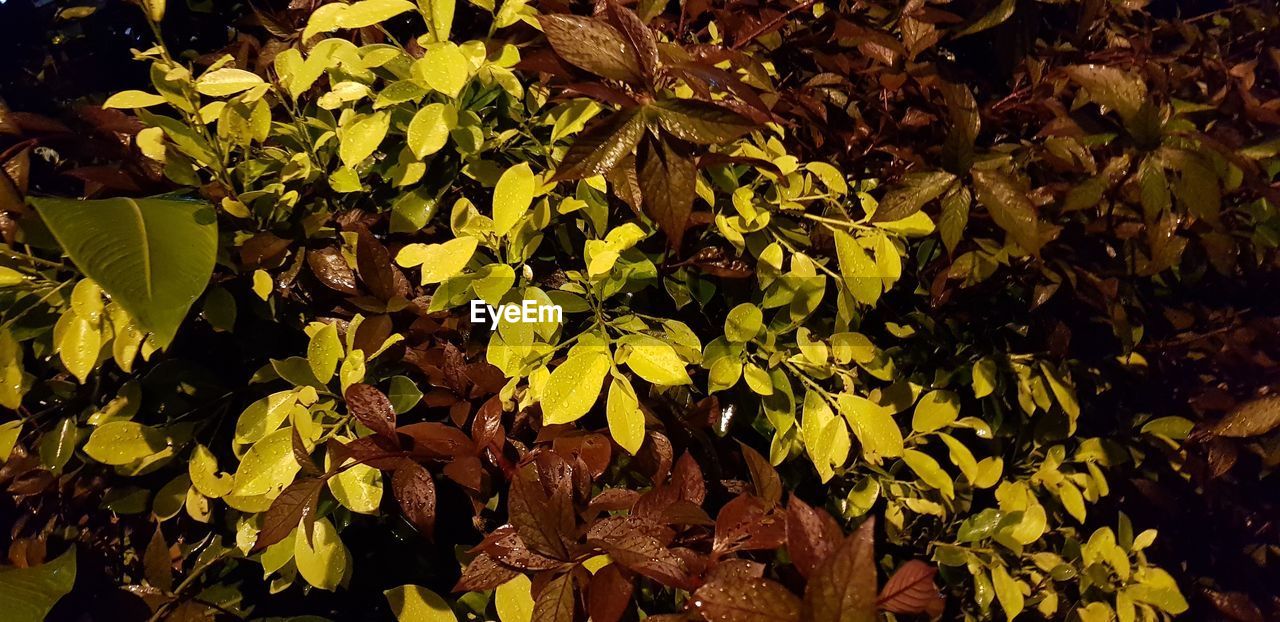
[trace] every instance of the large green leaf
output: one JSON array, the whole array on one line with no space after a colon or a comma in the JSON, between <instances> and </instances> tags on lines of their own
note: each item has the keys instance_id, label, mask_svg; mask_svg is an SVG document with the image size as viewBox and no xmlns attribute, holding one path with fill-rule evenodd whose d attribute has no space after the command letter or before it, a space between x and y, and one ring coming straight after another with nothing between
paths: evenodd
<instances>
[{"instance_id":1,"label":"large green leaf","mask_svg":"<svg viewBox=\"0 0 1280 622\"><path fill-rule=\"evenodd\" d=\"M4 610L3 618L10 622L41 622L56 602L70 591L75 581L76 569L75 549L71 548L57 558L42 565L28 568L0 568L0 610Z\"/></svg>"},{"instance_id":2,"label":"large green leaf","mask_svg":"<svg viewBox=\"0 0 1280 622\"><path fill-rule=\"evenodd\" d=\"M191 305L206 287L214 265L218 235L214 210L208 204L201 202L154 198L144 199L118 198L87 201L51 198L31 199L43 220L75 265L125 308L141 327L152 333L163 348L171 342Z\"/></svg>"}]
</instances>

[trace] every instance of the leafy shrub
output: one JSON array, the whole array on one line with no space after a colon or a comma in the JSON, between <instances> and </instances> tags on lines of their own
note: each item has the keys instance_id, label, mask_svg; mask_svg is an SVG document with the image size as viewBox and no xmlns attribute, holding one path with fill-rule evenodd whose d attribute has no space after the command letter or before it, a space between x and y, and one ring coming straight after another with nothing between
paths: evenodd
<instances>
[{"instance_id":1,"label":"leafy shrub","mask_svg":"<svg viewBox=\"0 0 1280 622\"><path fill-rule=\"evenodd\" d=\"M405 620L766 620L969 619L1162 620L1187 612L1190 581L1200 579L1204 603L1238 619L1261 618L1267 591L1183 569L1138 496L1184 480L1208 486L1234 472L1268 483L1280 420L1269 385L1216 360L1211 336L1233 329L1276 263L1278 141L1252 139L1277 123L1274 77L1259 78L1259 33L1278 19L1245 4L1190 20L1153 19L1136 4L1001 2L988 12L920 2L895 5L596 2L589 16L554 3L363 0L254 11L262 33L230 52L199 56L166 44L163 0L140 3L158 44L134 52L151 85L112 93L88 118L130 148L74 161L91 201L35 196L31 172L60 164L32 141L74 139L54 120L0 108L0 132L18 137L2 156L0 404L18 415L0 426L1 478L26 516L12 520L9 558L42 598L0 593L39 620L70 587L65 559L82 559L133 597L122 610L146 619L378 614ZM493 308L530 301L562 308L563 318L474 320L474 300ZM1225 388L1171 405L1159 397L1163 365L1183 371L1179 391L1216 377ZM996 41L1014 46L999 67L976 68ZM1205 365L1160 358L1185 346ZM75 541L83 552L40 565ZM1257 326L1267 325L1274 302L1257 306Z\"/></svg>"}]
</instances>

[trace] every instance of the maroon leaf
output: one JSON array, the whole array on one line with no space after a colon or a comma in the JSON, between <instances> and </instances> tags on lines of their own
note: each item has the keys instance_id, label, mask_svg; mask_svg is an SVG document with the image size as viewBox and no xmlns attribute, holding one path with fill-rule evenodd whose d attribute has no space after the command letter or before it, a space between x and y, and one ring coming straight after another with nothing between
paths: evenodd
<instances>
[{"instance_id":1,"label":"maroon leaf","mask_svg":"<svg viewBox=\"0 0 1280 622\"><path fill-rule=\"evenodd\" d=\"M716 523L713 553L719 555L738 550L756 550L777 548L786 541L786 523L783 517L772 511L770 506L758 498L747 494L742 494L732 500L723 507L716 518Z\"/></svg>"},{"instance_id":2,"label":"maroon leaf","mask_svg":"<svg viewBox=\"0 0 1280 622\"><path fill-rule=\"evenodd\" d=\"M604 84L589 82L567 84L563 87L565 91L581 94L613 105L623 109L631 108L639 104L632 96L624 91L610 87Z\"/></svg>"},{"instance_id":3,"label":"maroon leaf","mask_svg":"<svg viewBox=\"0 0 1280 622\"><path fill-rule=\"evenodd\" d=\"M825 511L813 508L793 495L788 503L786 522L788 551L793 563L802 576L808 578L831 553L839 542L842 536L839 526Z\"/></svg>"},{"instance_id":4,"label":"maroon leaf","mask_svg":"<svg viewBox=\"0 0 1280 622\"><path fill-rule=\"evenodd\" d=\"M877 603L880 609L900 614L917 614L942 610L942 598L933 582L933 578L937 573L937 568L920 560L910 560L898 568L881 589Z\"/></svg>"},{"instance_id":5,"label":"maroon leaf","mask_svg":"<svg viewBox=\"0 0 1280 622\"><path fill-rule=\"evenodd\" d=\"M398 467L405 454L396 442L382 436L369 436L356 439L342 446L341 452L334 452L332 444L329 449L333 463L341 465L349 459L382 470L392 470Z\"/></svg>"},{"instance_id":6,"label":"maroon leaf","mask_svg":"<svg viewBox=\"0 0 1280 622\"><path fill-rule=\"evenodd\" d=\"M704 145L713 145L726 143L750 131L756 124L745 117L720 105L692 99L675 99L656 102L649 107L655 112L659 124L664 130L683 140Z\"/></svg>"},{"instance_id":7,"label":"maroon leaf","mask_svg":"<svg viewBox=\"0 0 1280 622\"><path fill-rule=\"evenodd\" d=\"M639 108L617 111L578 136L558 166L552 181L579 179L607 173L634 151L644 132L644 117Z\"/></svg>"},{"instance_id":8,"label":"maroon leaf","mask_svg":"<svg viewBox=\"0 0 1280 622\"><path fill-rule=\"evenodd\" d=\"M403 460L393 473L392 480L393 492L406 518L421 532L429 538L433 536L436 513L436 495L435 486L430 474L423 466L410 460Z\"/></svg>"},{"instance_id":9,"label":"maroon leaf","mask_svg":"<svg viewBox=\"0 0 1280 622\"><path fill-rule=\"evenodd\" d=\"M671 551L655 538L635 530L630 530L605 540L590 540L591 543L604 549L614 561L624 567L668 586L687 590L691 587L688 567L685 561Z\"/></svg>"},{"instance_id":10,"label":"maroon leaf","mask_svg":"<svg viewBox=\"0 0 1280 622\"><path fill-rule=\"evenodd\" d=\"M145 550L143 558L144 577L151 586L165 592L171 591L173 587L173 572L170 548L165 539L159 523L157 523L153 536Z\"/></svg>"},{"instance_id":11,"label":"maroon leaf","mask_svg":"<svg viewBox=\"0 0 1280 622\"><path fill-rule=\"evenodd\" d=\"M253 548L251 552L257 552L283 540L301 523L306 522L305 529L310 534L310 526L314 521L320 493L325 483L325 478L299 478L284 489L268 508L263 517L263 527L259 532Z\"/></svg>"},{"instance_id":12,"label":"maroon leaf","mask_svg":"<svg viewBox=\"0 0 1280 622\"><path fill-rule=\"evenodd\" d=\"M354 271L347 263L341 252L333 248L326 248L318 250L307 251L306 256L307 262L312 272L323 285L337 292L350 295L360 295Z\"/></svg>"},{"instance_id":13,"label":"maroon leaf","mask_svg":"<svg viewBox=\"0 0 1280 622\"><path fill-rule=\"evenodd\" d=\"M588 585L587 604L589 617L592 622L618 622L630 605L634 588L634 582L617 564L608 564L593 575Z\"/></svg>"},{"instance_id":14,"label":"maroon leaf","mask_svg":"<svg viewBox=\"0 0 1280 622\"><path fill-rule=\"evenodd\" d=\"M380 300L387 301L397 295L396 270L392 265L390 254L384 245L374 237L368 229L362 226L357 226L358 239L356 253L358 274L371 293Z\"/></svg>"},{"instance_id":15,"label":"maroon leaf","mask_svg":"<svg viewBox=\"0 0 1280 622\"><path fill-rule=\"evenodd\" d=\"M705 584L694 593L692 600L695 609L710 621L757 622L779 622L798 621L801 610L801 600L778 582L762 578L717 581Z\"/></svg>"},{"instance_id":16,"label":"maroon leaf","mask_svg":"<svg viewBox=\"0 0 1280 622\"><path fill-rule=\"evenodd\" d=\"M781 500L782 492L782 486L781 481L775 469L763 456L749 446L739 442L742 453L750 472L757 496L771 505L775 505Z\"/></svg>"},{"instance_id":17,"label":"maroon leaf","mask_svg":"<svg viewBox=\"0 0 1280 622\"><path fill-rule=\"evenodd\" d=\"M298 428L294 427L292 430L292 453L295 460L300 466L304 474L311 476L317 476L321 474L321 470L312 459L302 439Z\"/></svg>"},{"instance_id":18,"label":"maroon leaf","mask_svg":"<svg viewBox=\"0 0 1280 622\"><path fill-rule=\"evenodd\" d=\"M639 184L634 154L627 154L616 166L606 173L610 189L615 195L628 205L637 216L642 214L643 195Z\"/></svg>"},{"instance_id":19,"label":"maroon leaf","mask_svg":"<svg viewBox=\"0 0 1280 622\"><path fill-rule=\"evenodd\" d=\"M657 522L637 516L614 516L602 519L591 526L587 533L587 539L603 542L621 541L634 532L643 534L659 541L664 546L673 539L674 533L668 528Z\"/></svg>"},{"instance_id":20,"label":"maroon leaf","mask_svg":"<svg viewBox=\"0 0 1280 622\"><path fill-rule=\"evenodd\" d=\"M549 581L538 594L533 609L532 619L541 622L573 622L575 606L575 587L571 573L564 573Z\"/></svg>"},{"instance_id":21,"label":"maroon leaf","mask_svg":"<svg viewBox=\"0 0 1280 622\"><path fill-rule=\"evenodd\" d=\"M612 25L622 34L635 58L637 67L647 83L651 85L656 70L659 65L659 58L657 42L653 34L640 18L632 11L624 7L615 0L606 0L606 12Z\"/></svg>"},{"instance_id":22,"label":"maroon leaf","mask_svg":"<svg viewBox=\"0 0 1280 622\"><path fill-rule=\"evenodd\" d=\"M876 604L876 572L873 557L873 540L874 518L868 518L854 534L849 535L817 569L810 578L804 594L803 616L805 620L815 622L875 622L877 613Z\"/></svg>"},{"instance_id":23,"label":"maroon leaf","mask_svg":"<svg viewBox=\"0 0 1280 622\"><path fill-rule=\"evenodd\" d=\"M348 387L345 394L348 410L358 420L377 434L390 439L396 439L396 416L393 408L388 398L379 390L371 385L360 383L356 383Z\"/></svg>"},{"instance_id":24,"label":"maroon leaf","mask_svg":"<svg viewBox=\"0 0 1280 622\"><path fill-rule=\"evenodd\" d=\"M475 454L475 446L467 435L456 427L435 422L421 422L400 427L395 431L411 440L411 451L414 457L434 459L450 459L458 456Z\"/></svg>"},{"instance_id":25,"label":"maroon leaf","mask_svg":"<svg viewBox=\"0 0 1280 622\"><path fill-rule=\"evenodd\" d=\"M360 323L356 331L353 342L354 348L361 350L368 356L376 352L391 334L393 329L391 316L384 314L370 316Z\"/></svg>"},{"instance_id":26,"label":"maroon leaf","mask_svg":"<svg viewBox=\"0 0 1280 622\"><path fill-rule=\"evenodd\" d=\"M549 495L536 477L534 469L526 467L519 470L512 479L508 504L509 520L529 548L541 554L560 560L570 560L566 543L574 528L567 486L557 485L555 491ZM566 506L569 514L566 520Z\"/></svg>"},{"instance_id":27,"label":"maroon leaf","mask_svg":"<svg viewBox=\"0 0 1280 622\"><path fill-rule=\"evenodd\" d=\"M481 591L493 589L516 577L520 573L496 562L488 553L479 553L465 568L459 581L453 588L454 592Z\"/></svg>"},{"instance_id":28,"label":"maroon leaf","mask_svg":"<svg viewBox=\"0 0 1280 622\"><path fill-rule=\"evenodd\" d=\"M605 78L623 81L638 81L643 74L624 36L616 29L603 21L574 15L552 14L538 16L539 24L555 52L566 61L582 69Z\"/></svg>"},{"instance_id":29,"label":"maroon leaf","mask_svg":"<svg viewBox=\"0 0 1280 622\"><path fill-rule=\"evenodd\" d=\"M661 230L667 235L670 247L678 249L687 228L695 192L696 180L696 170L693 160L666 139L647 141L641 160L638 179L642 192L644 212L656 222Z\"/></svg>"},{"instance_id":30,"label":"maroon leaf","mask_svg":"<svg viewBox=\"0 0 1280 622\"><path fill-rule=\"evenodd\" d=\"M488 537L478 548L482 549L499 562L505 565L523 570L539 571L544 570L561 570L569 566L568 562L550 558L530 550L527 545L520 537L513 526L508 524L501 527Z\"/></svg>"},{"instance_id":31,"label":"maroon leaf","mask_svg":"<svg viewBox=\"0 0 1280 622\"><path fill-rule=\"evenodd\" d=\"M688 501L694 504L701 505L705 499L706 493L706 486L702 471L697 463L687 451L679 458L674 466L671 478L671 483L679 492L680 499Z\"/></svg>"}]
</instances>

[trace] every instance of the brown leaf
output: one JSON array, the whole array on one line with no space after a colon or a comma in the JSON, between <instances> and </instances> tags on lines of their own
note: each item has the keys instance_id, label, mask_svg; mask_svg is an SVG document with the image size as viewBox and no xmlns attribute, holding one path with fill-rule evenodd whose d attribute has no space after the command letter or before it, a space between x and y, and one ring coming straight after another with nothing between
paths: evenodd
<instances>
[{"instance_id":1,"label":"brown leaf","mask_svg":"<svg viewBox=\"0 0 1280 622\"><path fill-rule=\"evenodd\" d=\"M721 509L716 519L713 553L719 555L739 550L757 550L778 548L786 541L786 523L784 518L771 510L771 506L759 498L748 494L742 494L732 500Z\"/></svg>"},{"instance_id":2,"label":"brown leaf","mask_svg":"<svg viewBox=\"0 0 1280 622\"><path fill-rule=\"evenodd\" d=\"M793 563L802 576L809 578L834 549L842 536L839 527L825 511L813 508L793 495L788 503L786 520L788 552Z\"/></svg>"},{"instance_id":3,"label":"brown leaf","mask_svg":"<svg viewBox=\"0 0 1280 622\"><path fill-rule=\"evenodd\" d=\"M704 145L713 145L724 144L746 133L756 126L754 122L739 114L720 105L692 99L673 99L659 101L649 106L661 127L666 131L682 140Z\"/></svg>"},{"instance_id":4,"label":"brown leaf","mask_svg":"<svg viewBox=\"0 0 1280 622\"><path fill-rule=\"evenodd\" d=\"M587 606L589 617L592 622L618 622L631 604L634 582L617 564L608 564L593 575L588 585L587 598Z\"/></svg>"},{"instance_id":5,"label":"brown leaf","mask_svg":"<svg viewBox=\"0 0 1280 622\"><path fill-rule=\"evenodd\" d=\"M710 621L755 622L781 622L796 621L800 620L801 600L779 583L765 578L753 578L710 582L702 586L692 595L693 608Z\"/></svg>"},{"instance_id":6,"label":"brown leaf","mask_svg":"<svg viewBox=\"0 0 1280 622\"><path fill-rule=\"evenodd\" d=\"M910 560L898 568L882 588L877 602L878 608L898 614L917 614L936 611L940 613L943 605L943 600L933 582L933 578L937 573L937 568L920 560Z\"/></svg>"},{"instance_id":7,"label":"brown leaf","mask_svg":"<svg viewBox=\"0 0 1280 622\"><path fill-rule=\"evenodd\" d=\"M698 464L687 451L676 461L671 478L671 483L679 492L679 498L700 506L706 498L706 486L703 474Z\"/></svg>"},{"instance_id":8,"label":"brown leaf","mask_svg":"<svg viewBox=\"0 0 1280 622\"><path fill-rule=\"evenodd\" d=\"M943 171L935 171L926 173L914 173L904 176L901 186L888 192L877 208L871 220L875 222L889 222L903 219L919 211L930 201L940 196L949 189L956 179L956 175Z\"/></svg>"},{"instance_id":9,"label":"brown leaf","mask_svg":"<svg viewBox=\"0 0 1280 622\"><path fill-rule=\"evenodd\" d=\"M396 270L393 265L389 251L366 227L357 226L358 239L356 253L358 274L373 296L384 302L389 300L397 295Z\"/></svg>"},{"instance_id":10,"label":"brown leaf","mask_svg":"<svg viewBox=\"0 0 1280 622\"><path fill-rule=\"evenodd\" d=\"M451 459L459 456L476 454L476 449L470 438L461 430L452 426L435 422L421 422L400 427L396 430L398 434L407 437L411 442L411 452L414 457L432 459Z\"/></svg>"},{"instance_id":11,"label":"brown leaf","mask_svg":"<svg viewBox=\"0 0 1280 622\"><path fill-rule=\"evenodd\" d=\"M770 505L775 505L782 499L782 485L778 474L771 464L759 453L744 443L739 442L740 447L753 481L756 495Z\"/></svg>"},{"instance_id":12,"label":"brown leaf","mask_svg":"<svg viewBox=\"0 0 1280 622\"><path fill-rule=\"evenodd\" d=\"M406 518L421 532L429 538L433 537L434 526L436 517L436 492L434 483L429 472L421 465L410 460L403 460L393 473L392 480L393 492Z\"/></svg>"},{"instance_id":13,"label":"brown leaf","mask_svg":"<svg viewBox=\"0 0 1280 622\"><path fill-rule=\"evenodd\" d=\"M173 588L173 578L172 559L169 546L164 537L159 523L157 523L153 536L145 550L143 558L144 576L150 585L164 592L170 592Z\"/></svg>"},{"instance_id":14,"label":"brown leaf","mask_svg":"<svg viewBox=\"0 0 1280 622\"><path fill-rule=\"evenodd\" d=\"M634 151L644 132L645 122L639 108L620 110L577 136L558 166L551 181L573 180L605 174L612 170L628 155Z\"/></svg>"},{"instance_id":15,"label":"brown leaf","mask_svg":"<svg viewBox=\"0 0 1280 622\"><path fill-rule=\"evenodd\" d=\"M371 384L357 383L348 387L345 394L348 410L354 417L377 434L390 439L396 439L396 416L393 408L387 396Z\"/></svg>"},{"instance_id":16,"label":"brown leaf","mask_svg":"<svg viewBox=\"0 0 1280 622\"><path fill-rule=\"evenodd\" d=\"M263 516L263 525L251 552L258 552L285 539L305 520L308 533L310 529L309 525L314 522L314 515L321 490L326 482L324 478L305 477L296 480L282 491L280 495L274 500Z\"/></svg>"},{"instance_id":17,"label":"brown leaf","mask_svg":"<svg viewBox=\"0 0 1280 622\"><path fill-rule=\"evenodd\" d=\"M571 504L567 486L558 481L552 494L548 494L532 467L527 466L517 471L512 479L508 502L509 520L529 548L541 554L560 560L570 560L566 541L572 538L574 528Z\"/></svg>"},{"instance_id":18,"label":"brown leaf","mask_svg":"<svg viewBox=\"0 0 1280 622\"><path fill-rule=\"evenodd\" d=\"M1012 178L997 170L973 170L972 175L976 197L987 209L998 226L1005 230L1016 243L1029 253L1037 257L1042 246L1057 234L1057 228L1046 225L1039 220L1034 207L1024 190Z\"/></svg>"},{"instance_id":19,"label":"brown leaf","mask_svg":"<svg viewBox=\"0 0 1280 622\"><path fill-rule=\"evenodd\" d=\"M350 295L359 295L355 274L338 249L326 248L318 250L307 251L306 256L308 264L312 272L323 285L337 292Z\"/></svg>"},{"instance_id":20,"label":"brown leaf","mask_svg":"<svg viewBox=\"0 0 1280 622\"><path fill-rule=\"evenodd\" d=\"M1247 594L1240 592L1219 592L1205 589L1204 594L1207 600L1221 613L1236 622L1264 622L1263 613Z\"/></svg>"},{"instance_id":21,"label":"brown leaf","mask_svg":"<svg viewBox=\"0 0 1280 622\"><path fill-rule=\"evenodd\" d=\"M292 453L295 460L301 468L303 473L309 476L320 476L321 470L312 459L310 454L307 450L297 427L293 427L291 435Z\"/></svg>"},{"instance_id":22,"label":"brown leaf","mask_svg":"<svg viewBox=\"0 0 1280 622\"><path fill-rule=\"evenodd\" d=\"M693 160L665 139L657 140L650 139L646 144L640 164L639 181L642 190L644 211L668 237L668 245L675 250L679 248L686 230L695 194L696 170Z\"/></svg>"},{"instance_id":23,"label":"brown leaf","mask_svg":"<svg viewBox=\"0 0 1280 622\"><path fill-rule=\"evenodd\" d=\"M457 584L453 587L453 591L458 592L491 590L516 577L519 573L495 561L489 554L481 552L465 568Z\"/></svg>"},{"instance_id":24,"label":"brown leaf","mask_svg":"<svg viewBox=\"0 0 1280 622\"><path fill-rule=\"evenodd\" d=\"M848 536L818 568L810 578L804 594L803 619L812 622L874 622L876 618L876 572L873 557L873 540L874 518L868 518L856 532Z\"/></svg>"},{"instance_id":25,"label":"brown leaf","mask_svg":"<svg viewBox=\"0 0 1280 622\"><path fill-rule=\"evenodd\" d=\"M532 619L541 622L573 622L576 602L575 595L576 590L571 573L565 573L556 577L547 583L538 594L533 608Z\"/></svg>"},{"instance_id":26,"label":"brown leaf","mask_svg":"<svg viewBox=\"0 0 1280 622\"><path fill-rule=\"evenodd\" d=\"M614 27L603 21L574 15L561 14L537 15L540 26L555 52L566 61L582 69L605 78L627 82L639 81L643 73L625 37Z\"/></svg>"},{"instance_id":27,"label":"brown leaf","mask_svg":"<svg viewBox=\"0 0 1280 622\"><path fill-rule=\"evenodd\" d=\"M1212 433L1219 436L1237 438L1243 438L1259 436L1266 434L1280 426L1280 395L1270 395L1246 402L1238 406L1212 428Z\"/></svg>"},{"instance_id":28,"label":"brown leaf","mask_svg":"<svg viewBox=\"0 0 1280 622\"><path fill-rule=\"evenodd\" d=\"M657 42L653 34L640 18L628 8L624 7L615 0L607 0L605 4L607 16L614 27L622 34L635 58L636 66L647 83L651 84L655 73L659 65L659 58Z\"/></svg>"},{"instance_id":29,"label":"brown leaf","mask_svg":"<svg viewBox=\"0 0 1280 622\"><path fill-rule=\"evenodd\" d=\"M607 541L592 539L592 543L604 549L615 562L628 569L650 578L664 585L688 590L691 586L688 567L684 560L672 552L655 538L636 531L629 531Z\"/></svg>"}]
</instances>

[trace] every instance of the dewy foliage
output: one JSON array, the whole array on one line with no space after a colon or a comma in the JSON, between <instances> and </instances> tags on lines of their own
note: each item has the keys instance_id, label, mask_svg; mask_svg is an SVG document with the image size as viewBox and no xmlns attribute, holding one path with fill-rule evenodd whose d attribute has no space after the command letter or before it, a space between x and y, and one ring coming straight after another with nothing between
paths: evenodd
<instances>
[{"instance_id":1,"label":"dewy foliage","mask_svg":"<svg viewBox=\"0 0 1280 622\"><path fill-rule=\"evenodd\" d=\"M1175 481L1212 482L1249 454L1275 467L1280 410L1265 381L1233 385L1223 363L1185 382L1224 378L1217 393L1160 408L1134 387L1158 386L1163 351L1186 346L1211 361L1214 294L1271 274L1280 237L1275 40L1277 16L1243 5L1188 21L1156 19L1135 2L876 3L596 2L590 7L520 0L295 2L277 12L260 10L232 54L186 55L165 38L165 2L146 0L144 14L160 43L134 52L152 84L111 94L90 116L129 145L118 166L73 168L91 200L35 198L33 136L61 133L58 122L0 107L0 134L21 138L0 155L0 407L0 483L34 517L12 525L9 558L37 597L0 590L0 608L36 621L69 589L75 557L47 555L77 540L150 619L232 619L268 615L393 616L403 622L571 620L844 621L944 619L1164 620L1187 612L1194 571L1179 567L1139 497ZM470 326L470 301L559 305L564 321ZM1264 619L1252 595L1226 581L1202 589L1206 606Z\"/></svg>"}]
</instances>

